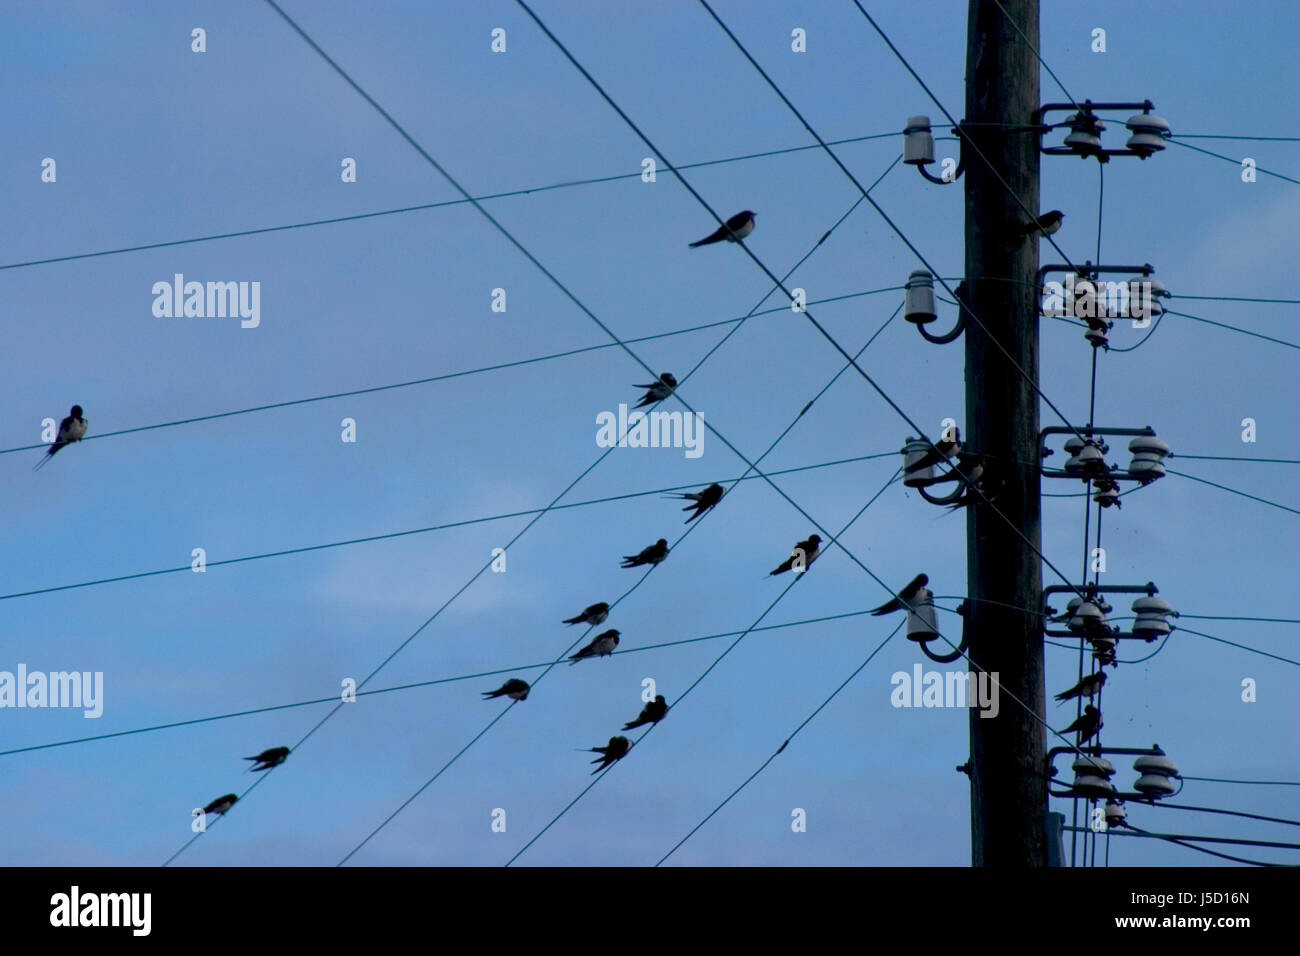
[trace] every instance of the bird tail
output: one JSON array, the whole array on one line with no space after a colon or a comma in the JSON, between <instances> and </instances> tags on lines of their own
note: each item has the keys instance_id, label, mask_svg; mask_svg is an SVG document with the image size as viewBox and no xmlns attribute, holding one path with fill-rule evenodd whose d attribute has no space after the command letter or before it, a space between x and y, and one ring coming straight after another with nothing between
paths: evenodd
<instances>
[{"instance_id":1,"label":"bird tail","mask_svg":"<svg viewBox=\"0 0 1300 956\"><path fill-rule=\"evenodd\" d=\"M571 619L566 619L562 621L562 623L569 624L573 624L581 622L583 616L579 616Z\"/></svg>"},{"instance_id":2,"label":"bird tail","mask_svg":"<svg viewBox=\"0 0 1300 956\"><path fill-rule=\"evenodd\" d=\"M33 467L33 471L41 469L52 457L56 449L52 446Z\"/></svg>"}]
</instances>

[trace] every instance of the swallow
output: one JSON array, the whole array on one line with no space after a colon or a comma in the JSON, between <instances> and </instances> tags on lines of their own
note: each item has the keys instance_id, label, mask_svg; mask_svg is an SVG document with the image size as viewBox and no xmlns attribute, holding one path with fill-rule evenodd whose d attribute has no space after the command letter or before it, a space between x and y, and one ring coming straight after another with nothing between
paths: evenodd
<instances>
[{"instance_id":1,"label":"swallow","mask_svg":"<svg viewBox=\"0 0 1300 956\"><path fill-rule=\"evenodd\" d=\"M222 815L226 812L237 802L238 798L236 794L231 793L218 798L207 805L204 809L205 814L215 814Z\"/></svg>"},{"instance_id":2,"label":"swallow","mask_svg":"<svg viewBox=\"0 0 1300 956\"><path fill-rule=\"evenodd\" d=\"M70 410L70 414L61 421L57 437L51 445L42 459L34 466L33 470L38 470L55 454L64 446L74 441L81 441L87 431L88 421L83 417L83 408L79 405L74 405Z\"/></svg>"},{"instance_id":3,"label":"swallow","mask_svg":"<svg viewBox=\"0 0 1300 956\"><path fill-rule=\"evenodd\" d=\"M695 511L684 523L688 524L713 507L720 501L724 494L724 489L720 484L714 483L697 493L688 493L670 496L693 502L681 509L685 511Z\"/></svg>"},{"instance_id":4,"label":"swallow","mask_svg":"<svg viewBox=\"0 0 1300 956\"><path fill-rule=\"evenodd\" d=\"M530 690L530 684L520 679L513 678L508 680L499 688L494 691L482 692L484 700L497 698L501 696L508 696L515 701L521 701L526 699Z\"/></svg>"},{"instance_id":5,"label":"swallow","mask_svg":"<svg viewBox=\"0 0 1300 956\"><path fill-rule=\"evenodd\" d=\"M820 537L816 534L812 534L807 540L797 543L792 550L790 557L775 569L769 573L769 576L775 576L791 570L797 561L802 564L803 570L807 569L819 554Z\"/></svg>"},{"instance_id":6,"label":"swallow","mask_svg":"<svg viewBox=\"0 0 1300 956\"><path fill-rule=\"evenodd\" d=\"M706 237L689 245L693 248L725 240L731 242L736 242L748 236L754 229L756 216L754 212L746 210L739 213L728 219L725 224Z\"/></svg>"},{"instance_id":7,"label":"swallow","mask_svg":"<svg viewBox=\"0 0 1300 956\"><path fill-rule=\"evenodd\" d=\"M1053 210L1040 216L1032 222L1019 227L1020 234L1027 236L1040 231L1044 236L1049 236L1060 230L1064 214L1061 210Z\"/></svg>"},{"instance_id":8,"label":"swallow","mask_svg":"<svg viewBox=\"0 0 1300 956\"><path fill-rule=\"evenodd\" d=\"M582 624L599 625L607 619L610 608L609 604L605 602L599 602L588 607L580 614L573 618L564 620L564 624Z\"/></svg>"},{"instance_id":9,"label":"swallow","mask_svg":"<svg viewBox=\"0 0 1300 956\"><path fill-rule=\"evenodd\" d=\"M928 582L928 576L923 573L917 575L895 598L875 609L871 613L875 616L885 615L904 608L905 604L911 604Z\"/></svg>"},{"instance_id":10,"label":"swallow","mask_svg":"<svg viewBox=\"0 0 1300 956\"><path fill-rule=\"evenodd\" d=\"M910 474L932 466L948 459L961 447L960 430L954 426L952 440L942 439L931 448L927 450L919 460L905 469L905 474Z\"/></svg>"},{"instance_id":11,"label":"swallow","mask_svg":"<svg viewBox=\"0 0 1300 956\"><path fill-rule=\"evenodd\" d=\"M261 771L277 766L285 761L290 753L290 748L284 746L266 750L254 757L243 758L256 762L248 769L252 771Z\"/></svg>"},{"instance_id":12,"label":"swallow","mask_svg":"<svg viewBox=\"0 0 1300 956\"><path fill-rule=\"evenodd\" d=\"M678 383L671 373L666 372L660 374L658 382L650 384L633 386L647 390L645 394L634 408L638 408L660 402L667 398L673 391Z\"/></svg>"},{"instance_id":13,"label":"swallow","mask_svg":"<svg viewBox=\"0 0 1300 956\"><path fill-rule=\"evenodd\" d=\"M655 544L648 546L636 555L632 556L624 556L621 567L630 568L648 564L655 565L661 562L667 557L669 550L666 539L659 539Z\"/></svg>"},{"instance_id":14,"label":"swallow","mask_svg":"<svg viewBox=\"0 0 1300 956\"><path fill-rule=\"evenodd\" d=\"M610 737L609 743L604 747L598 747L588 748L588 750L602 755L590 762L600 764L592 775L597 774L624 756L630 748L631 743L625 736Z\"/></svg>"},{"instance_id":15,"label":"swallow","mask_svg":"<svg viewBox=\"0 0 1300 956\"><path fill-rule=\"evenodd\" d=\"M1084 713L1060 733L1065 734L1076 731L1079 735L1077 744L1081 745L1098 732L1102 726L1101 716L1099 710L1091 704L1084 706Z\"/></svg>"},{"instance_id":16,"label":"swallow","mask_svg":"<svg viewBox=\"0 0 1300 956\"><path fill-rule=\"evenodd\" d=\"M1094 674L1086 676L1069 689L1059 694L1055 695L1055 699L1061 702L1078 697L1086 697L1090 699L1095 696L1107 679L1105 672L1100 671Z\"/></svg>"},{"instance_id":17,"label":"swallow","mask_svg":"<svg viewBox=\"0 0 1300 956\"><path fill-rule=\"evenodd\" d=\"M611 655L620 642L620 632L615 629L610 629L596 636L584 647L569 658L572 665L585 658Z\"/></svg>"},{"instance_id":18,"label":"swallow","mask_svg":"<svg viewBox=\"0 0 1300 956\"><path fill-rule=\"evenodd\" d=\"M624 725L623 730L628 731L649 723L657 723L665 716L669 709L664 695L657 695L654 700L646 704L641 711L637 719Z\"/></svg>"}]
</instances>

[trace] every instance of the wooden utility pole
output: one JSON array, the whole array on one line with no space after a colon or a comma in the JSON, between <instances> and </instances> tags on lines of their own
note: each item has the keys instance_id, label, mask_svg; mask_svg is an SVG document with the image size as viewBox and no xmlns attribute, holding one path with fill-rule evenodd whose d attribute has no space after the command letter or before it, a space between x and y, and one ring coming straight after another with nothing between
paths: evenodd
<instances>
[{"instance_id":1,"label":"wooden utility pole","mask_svg":"<svg viewBox=\"0 0 1300 956\"><path fill-rule=\"evenodd\" d=\"M1042 716L1044 708L1042 618L1012 608L1042 608L1040 559L1015 529L1041 550L1038 397L1030 384L1038 375L1038 239L1018 236L1019 226L1040 211L1038 136L1012 127L1029 127L1039 103L1039 64L1029 44L1039 45L1039 0L999 0L969 0L965 118L968 136L988 162L965 147L965 253L966 301L988 333L971 322L965 330L966 436L970 449L990 456L989 469L1005 479L993 508L984 504L967 508L969 605L965 624L970 658L984 670L997 673L1001 702L996 718L982 718L978 708L970 709L972 850L973 865L1022 868L1046 866L1047 783L1043 776L1046 731L1010 694ZM1008 18L1015 21L1029 42L1019 37Z\"/></svg>"}]
</instances>

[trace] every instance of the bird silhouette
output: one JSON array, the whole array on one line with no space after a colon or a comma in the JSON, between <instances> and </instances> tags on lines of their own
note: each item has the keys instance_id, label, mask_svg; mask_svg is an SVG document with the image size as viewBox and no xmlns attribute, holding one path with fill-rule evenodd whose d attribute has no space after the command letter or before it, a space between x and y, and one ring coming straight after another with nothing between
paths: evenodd
<instances>
[{"instance_id":1,"label":"bird silhouette","mask_svg":"<svg viewBox=\"0 0 1300 956\"><path fill-rule=\"evenodd\" d=\"M521 701L526 699L530 690L530 684L520 679L513 678L508 680L499 688L493 691L482 692L484 700L497 698L503 696L509 696L512 700Z\"/></svg>"},{"instance_id":2,"label":"bird silhouette","mask_svg":"<svg viewBox=\"0 0 1300 956\"><path fill-rule=\"evenodd\" d=\"M624 756L630 748L631 743L628 738L621 736L611 737L607 746L588 748L588 750L601 755L590 762L600 764L592 774L597 774Z\"/></svg>"},{"instance_id":3,"label":"bird silhouette","mask_svg":"<svg viewBox=\"0 0 1300 956\"><path fill-rule=\"evenodd\" d=\"M659 539L655 544L648 546L636 555L632 556L624 556L621 567L630 568L648 564L656 565L662 561L668 556L669 550L666 539Z\"/></svg>"},{"instance_id":4,"label":"bird silhouette","mask_svg":"<svg viewBox=\"0 0 1300 956\"><path fill-rule=\"evenodd\" d=\"M585 623L593 626L602 623L607 619L610 608L609 604L605 602L599 602L588 607L578 615L573 618L564 620L563 623L571 625Z\"/></svg>"},{"instance_id":5,"label":"bird silhouette","mask_svg":"<svg viewBox=\"0 0 1300 956\"><path fill-rule=\"evenodd\" d=\"M665 716L669 709L664 695L657 695L653 701L647 703L642 709L636 720L626 723L622 729L628 731L649 723L657 723Z\"/></svg>"},{"instance_id":6,"label":"bird silhouette","mask_svg":"<svg viewBox=\"0 0 1300 956\"><path fill-rule=\"evenodd\" d=\"M748 236L753 230L755 226L756 215L753 211L745 210L729 218L725 224L706 237L690 244L691 249L725 240L731 242L735 242Z\"/></svg>"},{"instance_id":7,"label":"bird silhouette","mask_svg":"<svg viewBox=\"0 0 1300 956\"><path fill-rule=\"evenodd\" d=\"M84 437L89 423L83 416L83 408L79 405L73 405L70 410L70 414L61 421L56 439L43 456L32 469L37 471L46 464L60 449L74 441L80 441Z\"/></svg>"},{"instance_id":8,"label":"bird silhouette","mask_svg":"<svg viewBox=\"0 0 1300 956\"><path fill-rule=\"evenodd\" d=\"M254 757L247 757L243 759L254 761L254 765L247 769L251 771L263 771L279 765L285 761L290 753L290 748L282 746L266 750Z\"/></svg>"},{"instance_id":9,"label":"bird silhouette","mask_svg":"<svg viewBox=\"0 0 1300 956\"><path fill-rule=\"evenodd\" d=\"M769 576L775 576L791 570L797 563L806 571L819 554L820 537L816 534L812 534L809 538L796 544L792 550L790 557L775 569L769 572Z\"/></svg>"},{"instance_id":10,"label":"bird silhouette","mask_svg":"<svg viewBox=\"0 0 1300 956\"><path fill-rule=\"evenodd\" d=\"M897 596L884 604L871 611L873 616L881 616L904 608L905 603L911 604L928 582L928 576L923 573L917 575Z\"/></svg>"},{"instance_id":11,"label":"bird silhouette","mask_svg":"<svg viewBox=\"0 0 1300 956\"><path fill-rule=\"evenodd\" d=\"M724 489L720 484L714 483L696 493L688 493L670 496L693 502L683 507L683 511L695 511L684 523L688 524L713 507L721 500L724 494Z\"/></svg>"}]
</instances>

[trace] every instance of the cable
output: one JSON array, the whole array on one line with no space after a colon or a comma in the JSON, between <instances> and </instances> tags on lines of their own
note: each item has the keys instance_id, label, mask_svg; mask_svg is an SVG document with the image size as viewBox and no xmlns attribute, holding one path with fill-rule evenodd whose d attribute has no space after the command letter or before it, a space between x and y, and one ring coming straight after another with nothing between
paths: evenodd
<instances>
[{"instance_id":1,"label":"cable","mask_svg":"<svg viewBox=\"0 0 1300 956\"><path fill-rule=\"evenodd\" d=\"M1187 299L1217 301L1228 301L1270 304L1300 304L1300 299L1255 298L1227 296L1200 296L1181 293L1170 293L1171 297L1177 299Z\"/></svg>"},{"instance_id":2,"label":"cable","mask_svg":"<svg viewBox=\"0 0 1300 956\"><path fill-rule=\"evenodd\" d=\"M1164 840L1207 854L1226 859L1251 865L1272 867L1285 865L1243 858L1211 850L1183 841L1194 840L1201 842L1226 843L1228 844L1300 849L1300 844L1292 844L1222 838L1204 837L1185 835L1160 834L1147 831L1125 822L1124 829L1136 832L1129 834L1120 831L1117 835L1135 835Z\"/></svg>"},{"instance_id":3,"label":"cable","mask_svg":"<svg viewBox=\"0 0 1300 956\"><path fill-rule=\"evenodd\" d=\"M609 342L508 362L397 383L350 390L312 397L265 404L247 408L89 435L82 441L89 441L129 434L335 399L438 382L488 372L524 366L599 350L617 347L616 343ZM631 338L623 341L634 343L656 340L742 322L751 317L787 312L787 305L735 317L676 330ZM882 293L902 290L904 286L894 286L810 301L806 304L823 304ZM0 455L49 448L48 442L0 449Z\"/></svg>"},{"instance_id":4,"label":"cable","mask_svg":"<svg viewBox=\"0 0 1300 956\"><path fill-rule=\"evenodd\" d=\"M1167 140L1174 145L1226 161L1237 167L1241 167L1241 161L1186 143L1181 142L1177 139ZM1300 180L1256 166L1256 171L1270 176L1300 185Z\"/></svg>"},{"instance_id":5,"label":"cable","mask_svg":"<svg viewBox=\"0 0 1300 956\"><path fill-rule=\"evenodd\" d=\"M1165 309L1165 313L1175 315L1246 335L1258 338L1288 347L1300 349L1300 344L1295 343L1243 329L1238 327L1169 309Z\"/></svg>"},{"instance_id":6,"label":"cable","mask_svg":"<svg viewBox=\"0 0 1300 956\"><path fill-rule=\"evenodd\" d=\"M1284 505L1207 480L1176 471L1172 469L1166 469L1166 473L1185 478L1223 490L1276 508L1296 514L1300 514L1300 510Z\"/></svg>"},{"instance_id":7,"label":"cable","mask_svg":"<svg viewBox=\"0 0 1300 956\"><path fill-rule=\"evenodd\" d=\"M438 531L524 516L535 515L539 516L549 511L557 511L695 488L700 484L695 483L592 499L469 519L389 533L368 536L206 562L208 568L329 549ZM187 571L192 571L192 565L187 564L182 566L141 572L63 585L52 586L25 591L0 594L0 601ZM769 475L776 476L895 456L898 452L887 452L772 471ZM759 476L744 476L738 480L753 480Z\"/></svg>"},{"instance_id":8,"label":"cable","mask_svg":"<svg viewBox=\"0 0 1300 956\"><path fill-rule=\"evenodd\" d=\"M152 725L120 731L21 747L0 751L0 757L170 729L186 726L339 701L339 693L328 696ZM555 662L549 660L449 677L433 679L355 692L357 697L372 696L459 682L548 667ZM618 656L734 637L743 631L731 631L615 650L611 656ZM753 628L754 632L785 629L867 615L871 613L870 609L860 610Z\"/></svg>"},{"instance_id":9,"label":"cable","mask_svg":"<svg viewBox=\"0 0 1300 956\"><path fill-rule=\"evenodd\" d=\"M1226 620L1248 622L1259 622L1300 624L1300 619L1290 619L1263 617L1196 615L1184 612L1180 612L1179 617L1193 619Z\"/></svg>"},{"instance_id":10,"label":"cable","mask_svg":"<svg viewBox=\"0 0 1300 956\"><path fill-rule=\"evenodd\" d=\"M1207 134L1195 134L1171 133L1170 137L1178 139L1211 139L1234 140L1300 142L1300 137L1247 136Z\"/></svg>"},{"instance_id":11,"label":"cable","mask_svg":"<svg viewBox=\"0 0 1300 956\"><path fill-rule=\"evenodd\" d=\"M0 265L0 271L49 264L232 238L263 234L453 206L468 203L469 199L461 198L360 214L187 238L71 255L24 261ZM561 182L553 184L495 193L474 197L474 201L487 201L585 185L598 184L641 177L642 171L630 173ZM818 148L812 144L686 164L680 168L687 169L720 165ZM838 140L836 145L848 144L899 136L897 131Z\"/></svg>"},{"instance_id":12,"label":"cable","mask_svg":"<svg viewBox=\"0 0 1300 956\"><path fill-rule=\"evenodd\" d=\"M1283 657L1242 644L1225 639L1220 638L1184 627L1178 626L1177 631L1191 634L1227 645L1236 647L1259 655L1269 657L1287 663L1300 666L1300 661Z\"/></svg>"},{"instance_id":13,"label":"cable","mask_svg":"<svg viewBox=\"0 0 1300 956\"><path fill-rule=\"evenodd\" d=\"M797 734L821 712L871 661L898 632L906 622L905 617L849 676L842 681L822 703L791 732L781 744L760 766L657 861L654 866L660 866L763 771L778 755L782 753Z\"/></svg>"},{"instance_id":14,"label":"cable","mask_svg":"<svg viewBox=\"0 0 1300 956\"><path fill-rule=\"evenodd\" d=\"M1229 784L1248 785L1291 786L1300 786L1300 781L1278 781L1244 780L1224 778L1216 778L1181 775L1183 780L1192 780L1206 782L1212 782Z\"/></svg>"},{"instance_id":15,"label":"cable","mask_svg":"<svg viewBox=\"0 0 1300 956\"><path fill-rule=\"evenodd\" d=\"M1176 453L1171 451L1166 457L1171 458L1185 458L1207 460L1214 460L1269 463L1300 464L1300 459L1283 459L1234 456L1213 456Z\"/></svg>"},{"instance_id":16,"label":"cable","mask_svg":"<svg viewBox=\"0 0 1300 956\"><path fill-rule=\"evenodd\" d=\"M1229 815L1269 822L1273 822L1300 827L1300 821L1289 819L1230 810L1168 803L1163 801L1153 801L1149 804L1156 807L1177 809L1216 814Z\"/></svg>"}]
</instances>

